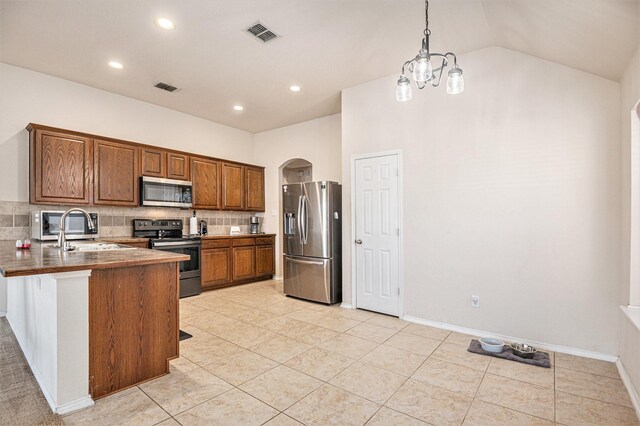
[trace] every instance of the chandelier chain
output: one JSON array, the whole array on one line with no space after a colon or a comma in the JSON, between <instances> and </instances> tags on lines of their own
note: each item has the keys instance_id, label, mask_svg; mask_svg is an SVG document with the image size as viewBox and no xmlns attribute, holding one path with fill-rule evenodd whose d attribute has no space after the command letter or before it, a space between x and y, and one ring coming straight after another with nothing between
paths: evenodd
<instances>
[{"instance_id":1,"label":"chandelier chain","mask_svg":"<svg viewBox=\"0 0 640 426\"><path fill-rule=\"evenodd\" d=\"M429 35L430 34L429 25L429 10L428 12L429 5L429 1L427 0L425 0L425 28L424 33L425 35Z\"/></svg>"}]
</instances>

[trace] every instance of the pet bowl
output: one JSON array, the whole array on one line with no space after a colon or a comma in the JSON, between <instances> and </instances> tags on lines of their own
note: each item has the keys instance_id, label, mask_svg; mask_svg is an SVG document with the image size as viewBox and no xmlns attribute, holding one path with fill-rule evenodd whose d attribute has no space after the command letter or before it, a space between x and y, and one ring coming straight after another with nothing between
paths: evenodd
<instances>
[{"instance_id":1,"label":"pet bowl","mask_svg":"<svg viewBox=\"0 0 640 426\"><path fill-rule=\"evenodd\" d=\"M479 341L483 350L487 352L495 353L499 353L503 352L504 347L504 343L502 340L491 338L481 338Z\"/></svg>"}]
</instances>

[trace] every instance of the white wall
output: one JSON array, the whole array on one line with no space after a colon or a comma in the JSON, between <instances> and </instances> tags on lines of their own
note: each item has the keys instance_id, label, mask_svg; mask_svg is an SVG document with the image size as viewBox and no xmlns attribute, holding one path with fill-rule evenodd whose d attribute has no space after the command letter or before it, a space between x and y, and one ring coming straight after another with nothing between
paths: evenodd
<instances>
[{"instance_id":1,"label":"white wall","mask_svg":"<svg viewBox=\"0 0 640 426\"><path fill-rule=\"evenodd\" d=\"M405 315L537 341L610 354L618 352L618 314L621 274L620 84L560 65L494 46L461 56L458 61L465 70L466 90L461 96L448 96L444 87L415 90L412 102L398 103L394 98L396 75L342 91L344 247L344 298L348 303L351 295L350 163L351 155L402 148L404 156L404 249ZM470 308L470 294L480 294L481 309Z\"/></svg>"},{"instance_id":2,"label":"white wall","mask_svg":"<svg viewBox=\"0 0 640 426\"><path fill-rule=\"evenodd\" d=\"M631 122L632 110L640 100L640 49L638 49L626 70L621 81L622 149L622 156L623 160L622 167L623 207L622 208L624 231L622 266L625 273L623 277L622 295L624 302L628 304L630 280L630 268L640 269L640 261L636 257L640 252L630 253L630 234L632 212L631 205L632 196L639 197L637 193L631 193L631 166L632 162L631 149ZM639 234L634 241L636 247L640 247ZM640 158L634 158L635 163L640 163ZM640 182L635 182L636 188ZM636 279L635 285L640 285ZM640 279L640 274L635 276Z\"/></svg>"},{"instance_id":3,"label":"white wall","mask_svg":"<svg viewBox=\"0 0 640 426\"><path fill-rule=\"evenodd\" d=\"M0 169L3 173L0 182L0 200L28 201L28 133L23 129L31 122L176 149L238 161L253 162L253 134L161 107L47 75L0 63L0 80L3 92L0 98Z\"/></svg>"},{"instance_id":4,"label":"white wall","mask_svg":"<svg viewBox=\"0 0 640 426\"><path fill-rule=\"evenodd\" d=\"M635 149L632 156L631 120L632 110L640 100L640 47L630 62L621 80L622 153L622 216L623 230L622 253L621 259L623 275L623 284L621 288L622 305L630 303L631 286L633 286L633 304L637 303L640 284L640 222L638 215L640 211L640 141L634 141ZM620 312L621 332L619 351L620 360L628 375L631 385L635 387L635 395L640 394L640 356L638 356L640 347L640 328L637 314L635 324L631 316ZM640 127L636 120L636 132L640 131Z\"/></svg>"},{"instance_id":5,"label":"white wall","mask_svg":"<svg viewBox=\"0 0 640 426\"><path fill-rule=\"evenodd\" d=\"M341 182L341 114L329 116L260 133L254 134L254 156L256 163L265 166L266 206L263 222L262 231L269 233L280 233L280 198L279 169L282 164L291 159L300 158L310 161L313 166L313 181L328 180ZM281 247L280 235L278 235L276 246L277 274L281 275Z\"/></svg>"}]
</instances>

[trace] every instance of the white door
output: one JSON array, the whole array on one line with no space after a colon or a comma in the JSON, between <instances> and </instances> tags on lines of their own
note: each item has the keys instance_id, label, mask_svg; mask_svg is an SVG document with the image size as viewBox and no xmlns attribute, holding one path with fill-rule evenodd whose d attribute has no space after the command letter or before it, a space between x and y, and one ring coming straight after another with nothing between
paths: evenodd
<instances>
[{"instance_id":1,"label":"white door","mask_svg":"<svg viewBox=\"0 0 640 426\"><path fill-rule=\"evenodd\" d=\"M400 278L399 263L399 213L398 186L399 162L397 154L380 156L355 160L355 242L355 263L357 292L356 297L356 307L387 314L399 316L399 282Z\"/></svg>"}]
</instances>

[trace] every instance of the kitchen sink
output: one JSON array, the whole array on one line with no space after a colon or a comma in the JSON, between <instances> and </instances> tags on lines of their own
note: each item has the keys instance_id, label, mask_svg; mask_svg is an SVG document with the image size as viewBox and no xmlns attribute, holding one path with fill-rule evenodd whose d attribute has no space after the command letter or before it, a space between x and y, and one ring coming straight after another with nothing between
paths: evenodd
<instances>
[{"instance_id":1,"label":"kitchen sink","mask_svg":"<svg viewBox=\"0 0 640 426\"><path fill-rule=\"evenodd\" d=\"M113 243L90 243L78 242L74 242L70 244L75 247L72 251L92 252L103 251L128 250L136 249L134 247ZM58 248L56 244L52 244L51 247Z\"/></svg>"}]
</instances>

